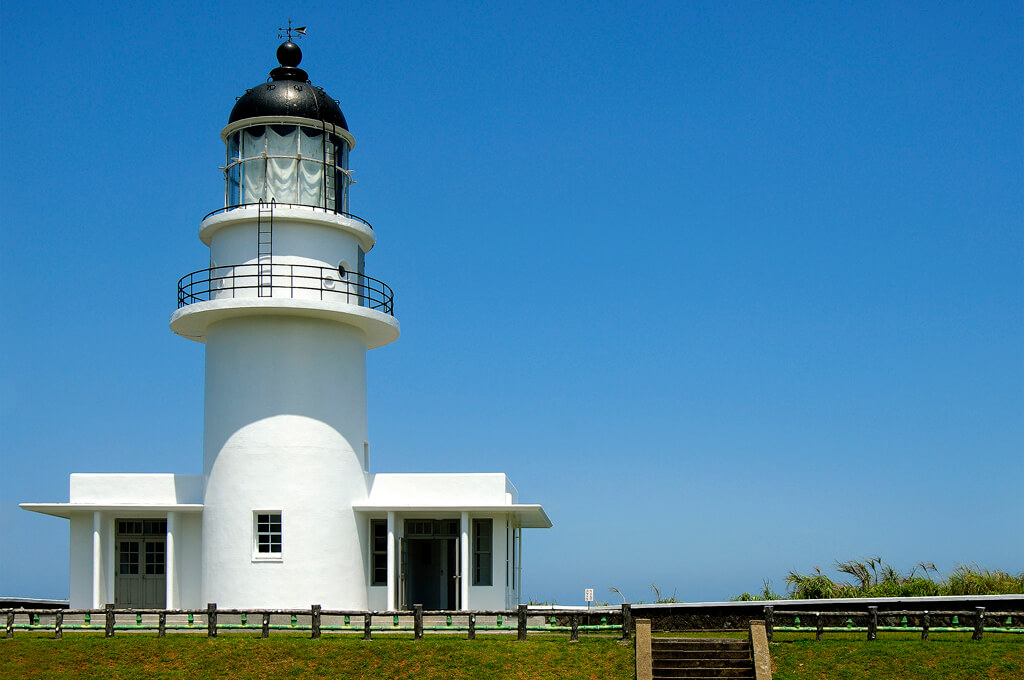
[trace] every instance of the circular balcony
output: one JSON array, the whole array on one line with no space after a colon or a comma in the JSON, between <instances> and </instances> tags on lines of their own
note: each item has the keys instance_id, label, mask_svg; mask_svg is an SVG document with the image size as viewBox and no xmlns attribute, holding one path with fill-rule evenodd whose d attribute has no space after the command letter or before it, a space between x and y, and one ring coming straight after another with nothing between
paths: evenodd
<instances>
[{"instance_id":1,"label":"circular balcony","mask_svg":"<svg viewBox=\"0 0 1024 680\"><path fill-rule=\"evenodd\" d=\"M374 231L372 225L365 219L355 214L336 209L312 204L282 203L271 200L271 201L252 203L244 203L227 206L211 211L204 216L201 222L212 216L238 209L247 208L299 208L308 209L314 212L320 212L339 215L351 219L364 225L372 231Z\"/></svg>"},{"instance_id":2,"label":"circular balcony","mask_svg":"<svg viewBox=\"0 0 1024 680\"><path fill-rule=\"evenodd\" d=\"M398 321L394 317L393 291L388 285L375 278L349 271L313 265L281 263L248 263L207 268L187 274L178 281L177 310L171 317L171 328L181 336L204 342L208 325L225 318L257 315L302 316L335 320L359 327L364 331L368 348L378 347L398 339Z\"/></svg>"},{"instance_id":3,"label":"circular balcony","mask_svg":"<svg viewBox=\"0 0 1024 680\"><path fill-rule=\"evenodd\" d=\"M237 265L219 266L193 272L182 277L178 283L178 308L200 302L227 299L261 297L315 300L356 305L379 311L393 316L393 291L388 285L372 277L335 268L299 264L252 263Z\"/></svg>"}]
</instances>

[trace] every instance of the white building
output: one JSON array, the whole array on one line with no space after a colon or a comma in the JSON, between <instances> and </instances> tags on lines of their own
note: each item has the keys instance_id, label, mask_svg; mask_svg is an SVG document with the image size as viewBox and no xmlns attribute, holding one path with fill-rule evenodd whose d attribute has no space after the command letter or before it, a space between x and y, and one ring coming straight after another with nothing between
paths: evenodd
<instances>
[{"instance_id":1,"label":"white building","mask_svg":"<svg viewBox=\"0 0 1024 680\"><path fill-rule=\"evenodd\" d=\"M227 146L225 206L201 220L198 237L210 248L210 267L181 278L171 330L206 346L203 474L71 474L69 503L22 503L24 509L70 519L70 595L72 608L100 607L111 602L120 607L197 608L211 601L228 608L301 607L392 610L423 604L427 609L490 609L514 607L521 593L521 529L552 526L541 506L518 504L518 492L504 474L371 474L366 409L365 351L393 342L400 335L390 287L364 273L364 257L376 243L372 226L348 212L349 154L355 143L339 106L300 69L301 51L290 39L277 49L280 66L239 98L221 135Z\"/></svg>"}]
</instances>

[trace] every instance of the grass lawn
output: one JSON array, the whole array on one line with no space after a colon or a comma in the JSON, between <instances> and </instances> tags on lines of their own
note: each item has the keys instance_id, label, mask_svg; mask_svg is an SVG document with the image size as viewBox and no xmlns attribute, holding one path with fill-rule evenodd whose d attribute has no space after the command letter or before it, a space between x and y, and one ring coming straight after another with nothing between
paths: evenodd
<instances>
[{"instance_id":1,"label":"grass lawn","mask_svg":"<svg viewBox=\"0 0 1024 680\"><path fill-rule=\"evenodd\" d=\"M473 642L452 636L429 635L420 642L406 636L379 636L367 644L354 636L327 636L315 642L302 634L274 634L267 641L250 634L225 634L213 640L200 635L171 634L161 640L150 634L119 634L111 641L97 634L68 633L62 641L41 633L19 633L11 640L0 639L0 679L70 678L337 678L357 680L467 680L502 679L632 680L634 672L633 650L610 637L586 636L572 645L565 637L532 637L520 644L511 636L480 636ZM779 632L771 647L774 680L977 680L1019 680L1024 677L1024 636L987 634L982 642L971 641L968 634L933 633L929 642L921 642L915 633L881 633L877 641L867 642L862 633L826 633L825 641L815 642L812 634Z\"/></svg>"},{"instance_id":2,"label":"grass lawn","mask_svg":"<svg viewBox=\"0 0 1024 680\"><path fill-rule=\"evenodd\" d=\"M1019 680L1024 677L1024 638L1019 635L986 633L982 641L972 641L969 634L952 634L932 633L928 642L922 642L918 633L880 633L877 640L867 643L863 634L827 633L823 642L815 642L812 634L776 633L771 648L773 680L869 680L888 679L911 680L975 680L979 679Z\"/></svg>"},{"instance_id":3,"label":"grass lawn","mask_svg":"<svg viewBox=\"0 0 1024 680\"><path fill-rule=\"evenodd\" d=\"M0 678L190 678L337 678L358 680L444 680L508 678L525 680L555 678L575 680L632 680L634 673L633 646L621 646L612 638L583 636L579 642L570 644L567 637L532 637L521 643L509 636L480 636L473 641L453 637L429 636L420 641L387 635L366 643L353 636L327 636L314 642L305 635L275 634L267 640L248 634L227 634L212 640L197 635L169 635L161 640L151 635L118 634L112 641L95 634L66 634L62 641L42 634L19 633L13 640L0 640Z\"/></svg>"}]
</instances>

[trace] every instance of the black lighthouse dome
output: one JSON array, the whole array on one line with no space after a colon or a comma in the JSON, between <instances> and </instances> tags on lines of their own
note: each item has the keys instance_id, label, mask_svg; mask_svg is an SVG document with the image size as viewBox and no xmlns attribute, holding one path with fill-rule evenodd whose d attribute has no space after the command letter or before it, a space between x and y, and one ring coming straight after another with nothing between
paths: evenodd
<instances>
[{"instance_id":1,"label":"black lighthouse dome","mask_svg":"<svg viewBox=\"0 0 1024 680\"><path fill-rule=\"evenodd\" d=\"M228 124L248 118L282 116L292 116L327 122L348 131L347 122L337 102L322 89L309 83L307 72L298 67L302 57L300 47L289 39L278 47L277 56L280 66L271 70L269 80L249 89L238 99L229 116Z\"/></svg>"}]
</instances>

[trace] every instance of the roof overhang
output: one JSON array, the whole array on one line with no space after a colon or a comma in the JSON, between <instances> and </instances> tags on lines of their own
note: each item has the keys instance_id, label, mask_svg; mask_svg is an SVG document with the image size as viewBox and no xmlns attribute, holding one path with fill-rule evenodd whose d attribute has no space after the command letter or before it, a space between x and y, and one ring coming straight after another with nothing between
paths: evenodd
<instances>
[{"instance_id":1,"label":"roof overhang","mask_svg":"<svg viewBox=\"0 0 1024 680\"><path fill-rule=\"evenodd\" d=\"M519 526L523 528L552 528L552 523L540 504L474 505L398 505L354 504L353 511L364 513L375 513L394 512L406 515L427 517L435 516L439 513L456 513L467 512L473 514L506 514L515 518Z\"/></svg>"},{"instance_id":2,"label":"roof overhang","mask_svg":"<svg viewBox=\"0 0 1024 680\"><path fill-rule=\"evenodd\" d=\"M25 510L68 519L75 515L97 512L104 512L131 513L138 516L152 515L157 516L172 512L180 512L197 513L202 512L204 506L200 504L102 504L80 503L23 503L18 506Z\"/></svg>"}]
</instances>

